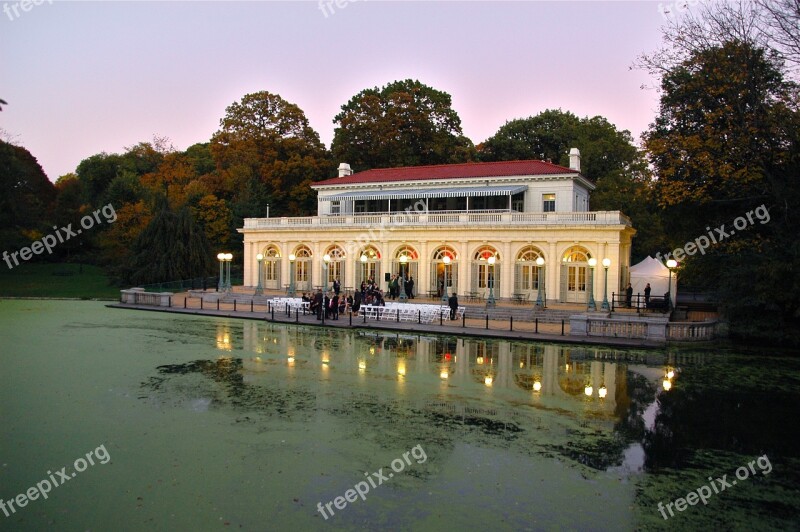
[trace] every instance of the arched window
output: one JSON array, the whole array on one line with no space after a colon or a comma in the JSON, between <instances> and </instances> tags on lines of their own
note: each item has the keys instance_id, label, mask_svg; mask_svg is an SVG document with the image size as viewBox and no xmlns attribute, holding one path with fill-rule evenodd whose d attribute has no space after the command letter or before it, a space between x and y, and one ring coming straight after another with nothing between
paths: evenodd
<instances>
[{"instance_id":1,"label":"arched window","mask_svg":"<svg viewBox=\"0 0 800 532\"><path fill-rule=\"evenodd\" d=\"M368 283L372 281L376 283L380 283L381 279L379 278L381 273L380 269L381 253L375 246L369 245L360 250L360 252L354 257L356 270L355 287L358 291L362 283Z\"/></svg>"},{"instance_id":2,"label":"arched window","mask_svg":"<svg viewBox=\"0 0 800 532\"><path fill-rule=\"evenodd\" d=\"M517 254L515 262L515 288L514 297L520 300L531 300L537 298L542 273L542 269L536 262L538 258L544 259L544 255L540 249L533 245L529 245L521 249Z\"/></svg>"},{"instance_id":3,"label":"arched window","mask_svg":"<svg viewBox=\"0 0 800 532\"><path fill-rule=\"evenodd\" d=\"M312 281L312 265L313 253L310 248L304 245L300 245L295 248L293 253L295 257L294 265L295 269L295 281L299 290L312 290L313 286Z\"/></svg>"},{"instance_id":4,"label":"arched window","mask_svg":"<svg viewBox=\"0 0 800 532\"><path fill-rule=\"evenodd\" d=\"M346 255L343 249L335 244L328 247L323 258L326 255L330 259L327 263L327 285L330 286L337 278L341 284L344 280L345 271L344 271Z\"/></svg>"},{"instance_id":5,"label":"arched window","mask_svg":"<svg viewBox=\"0 0 800 532\"><path fill-rule=\"evenodd\" d=\"M439 297L445 297L449 291L451 293L457 291L458 281L458 266L457 268L458 255L454 248L443 244L432 253L430 284L430 290L435 291Z\"/></svg>"},{"instance_id":6,"label":"arched window","mask_svg":"<svg viewBox=\"0 0 800 532\"><path fill-rule=\"evenodd\" d=\"M485 298L489 293L493 288L495 293L499 291L500 273L501 269L500 264L500 255L494 247L489 245L484 245L477 250L473 255L471 267L471 282L472 290L477 296Z\"/></svg>"},{"instance_id":7,"label":"arched window","mask_svg":"<svg viewBox=\"0 0 800 532\"><path fill-rule=\"evenodd\" d=\"M275 289L280 289L281 273L281 255L278 247L270 243L262 252L263 259L261 271L262 271L262 283L266 288Z\"/></svg>"},{"instance_id":8,"label":"arched window","mask_svg":"<svg viewBox=\"0 0 800 532\"><path fill-rule=\"evenodd\" d=\"M407 245L402 245L395 251L392 266L392 273L395 275L401 275L404 283L413 277L415 284L418 277L418 264L419 254L414 247ZM414 292L418 291L414 288Z\"/></svg>"},{"instance_id":9,"label":"arched window","mask_svg":"<svg viewBox=\"0 0 800 532\"><path fill-rule=\"evenodd\" d=\"M588 278L589 272L588 261L591 257L591 253L587 249L582 246L572 246L565 251L562 255L560 277L561 283L560 297L562 302L585 303L588 301Z\"/></svg>"}]
</instances>

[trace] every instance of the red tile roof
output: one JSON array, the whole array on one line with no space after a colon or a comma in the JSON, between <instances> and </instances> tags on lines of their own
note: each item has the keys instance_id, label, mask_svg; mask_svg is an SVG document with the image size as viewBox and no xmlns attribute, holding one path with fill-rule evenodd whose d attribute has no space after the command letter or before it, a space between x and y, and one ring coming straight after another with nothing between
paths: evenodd
<instances>
[{"instance_id":1,"label":"red tile roof","mask_svg":"<svg viewBox=\"0 0 800 532\"><path fill-rule=\"evenodd\" d=\"M356 173L349 176L333 178L313 183L311 186L357 184L427 180L469 178L480 178L525 175L576 174L574 170L548 162L537 160L523 160L521 161L511 161L471 163L374 169Z\"/></svg>"}]
</instances>

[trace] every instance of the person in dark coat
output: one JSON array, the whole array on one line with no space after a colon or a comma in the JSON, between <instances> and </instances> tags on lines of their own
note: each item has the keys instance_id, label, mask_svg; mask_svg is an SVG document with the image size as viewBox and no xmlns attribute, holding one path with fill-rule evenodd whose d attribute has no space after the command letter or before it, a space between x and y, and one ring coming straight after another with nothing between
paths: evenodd
<instances>
[{"instance_id":1,"label":"person in dark coat","mask_svg":"<svg viewBox=\"0 0 800 532\"><path fill-rule=\"evenodd\" d=\"M360 292L355 292L353 299L352 308L354 315L358 315L362 300L362 293Z\"/></svg>"},{"instance_id":2,"label":"person in dark coat","mask_svg":"<svg viewBox=\"0 0 800 532\"><path fill-rule=\"evenodd\" d=\"M454 291L451 296L448 300L448 304L450 309L450 319L455 321L458 308L459 304L457 295Z\"/></svg>"},{"instance_id":3,"label":"person in dark coat","mask_svg":"<svg viewBox=\"0 0 800 532\"><path fill-rule=\"evenodd\" d=\"M340 290L341 286L338 278L336 279L335 279L332 286L333 286L333 290L335 295L337 296L340 294Z\"/></svg>"},{"instance_id":4,"label":"person in dark coat","mask_svg":"<svg viewBox=\"0 0 800 532\"><path fill-rule=\"evenodd\" d=\"M324 296L322 308L323 308L324 315L326 319L330 318L330 298L327 292Z\"/></svg>"},{"instance_id":5,"label":"person in dark coat","mask_svg":"<svg viewBox=\"0 0 800 532\"><path fill-rule=\"evenodd\" d=\"M629 283L627 287L625 292L626 294L626 305L629 309L632 305L632 296L633 292L632 285Z\"/></svg>"},{"instance_id":6,"label":"person in dark coat","mask_svg":"<svg viewBox=\"0 0 800 532\"><path fill-rule=\"evenodd\" d=\"M409 299L413 299L414 298L413 291L414 285L414 281L413 276L410 276L408 280L406 281L405 286L405 290L406 294Z\"/></svg>"},{"instance_id":7,"label":"person in dark coat","mask_svg":"<svg viewBox=\"0 0 800 532\"><path fill-rule=\"evenodd\" d=\"M651 290L650 282L649 284L648 282L644 290L645 304L646 308L648 306L650 298Z\"/></svg>"},{"instance_id":8,"label":"person in dark coat","mask_svg":"<svg viewBox=\"0 0 800 532\"><path fill-rule=\"evenodd\" d=\"M334 295L330 302L330 317L334 320L338 320L339 312L339 295Z\"/></svg>"},{"instance_id":9,"label":"person in dark coat","mask_svg":"<svg viewBox=\"0 0 800 532\"><path fill-rule=\"evenodd\" d=\"M314 297L313 301L311 305L311 309L312 313L316 312L317 317L318 321L322 319L323 302L323 295L321 291L322 290L318 290Z\"/></svg>"}]
</instances>

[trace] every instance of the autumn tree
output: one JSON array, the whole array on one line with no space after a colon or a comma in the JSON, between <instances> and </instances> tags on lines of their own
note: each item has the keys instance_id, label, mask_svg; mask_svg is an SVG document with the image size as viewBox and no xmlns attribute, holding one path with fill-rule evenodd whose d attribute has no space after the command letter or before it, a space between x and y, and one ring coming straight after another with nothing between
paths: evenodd
<instances>
[{"instance_id":1,"label":"autumn tree","mask_svg":"<svg viewBox=\"0 0 800 532\"><path fill-rule=\"evenodd\" d=\"M341 112L333 119L336 126L331 149L337 161L349 163L357 171L375 168L437 164L464 162L474 158L475 151L471 141L462 135L460 116L452 109L451 95L410 79L361 91L341 107Z\"/></svg>"},{"instance_id":2,"label":"autumn tree","mask_svg":"<svg viewBox=\"0 0 800 532\"><path fill-rule=\"evenodd\" d=\"M311 127L303 111L296 105L266 91L245 95L241 101L230 105L220 123L221 129L214 134L211 140L210 150L220 175L220 181L214 184L232 197L232 201L247 205L246 211L238 210L239 217L257 217L266 215L266 203L250 204L248 198L241 198L241 191L255 182L266 190L265 200L270 203L272 213L279 215L310 214L316 207L316 201L300 193L312 182L330 177L333 167L327 152L318 135Z\"/></svg>"},{"instance_id":3,"label":"autumn tree","mask_svg":"<svg viewBox=\"0 0 800 532\"><path fill-rule=\"evenodd\" d=\"M800 286L791 280L800 261L800 249L795 241L796 225L800 220L793 206L800 203L797 180L800 170L798 99L795 86L784 79L781 61L772 51L734 40L720 46L700 50L662 77L659 115L645 136L645 145L657 177L655 187L665 226L672 239L670 250L722 226L724 233L712 233L719 240L704 253L687 256L680 272L684 283L719 291L722 304L730 320L732 333L748 338L800 342ZM753 221L733 230L733 221L749 213ZM755 219L756 211L764 214Z\"/></svg>"}]
</instances>

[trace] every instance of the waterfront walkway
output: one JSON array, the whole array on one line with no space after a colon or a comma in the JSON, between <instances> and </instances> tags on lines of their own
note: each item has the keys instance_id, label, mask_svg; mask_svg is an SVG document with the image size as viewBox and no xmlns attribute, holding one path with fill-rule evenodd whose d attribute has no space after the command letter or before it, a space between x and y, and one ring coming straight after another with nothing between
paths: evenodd
<instances>
[{"instance_id":1,"label":"waterfront walkway","mask_svg":"<svg viewBox=\"0 0 800 532\"><path fill-rule=\"evenodd\" d=\"M108 304L110 308L127 309L243 319L252 319L280 323L345 328L424 334L440 334L476 337L603 345L626 347L663 347L663 344L640 339L569 336L569 312L580 313L580 309L559 308L551 310L558 318L526 321L514 320L513 315L514 308L522 310L521 305L501 304L492 311L492 315L509 316L502 319L487 318L483 305L461 304L467 308L467 315L463 319L454 321L443 319L431 323L403 322L367 319L360 315L341 314L338 320L317 320L315 315L281 309L272 309L260 302L218 302L201 304L199 298L193 298L187 292L172 295L169 307L162 306L122 303ZM438 300L418 300L414 302L439 304Z\"/></svg>"}]
</instances>

